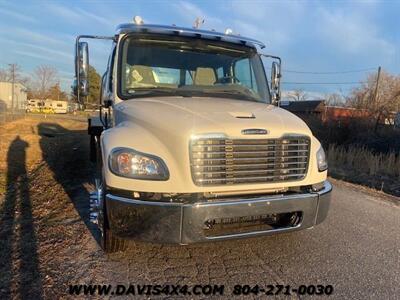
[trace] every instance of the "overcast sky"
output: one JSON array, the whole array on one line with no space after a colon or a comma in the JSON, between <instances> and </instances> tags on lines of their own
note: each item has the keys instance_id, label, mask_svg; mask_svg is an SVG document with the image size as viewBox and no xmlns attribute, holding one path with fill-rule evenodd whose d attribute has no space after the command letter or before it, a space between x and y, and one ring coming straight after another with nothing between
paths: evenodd
<instances>
[{"instance_id":1,"label":"overcast sky","mask_svg":"<svg viewBox=\"0 0 400 300\"><path fill-rule=\"evenodd\" d=\"M292 82L316 82L329 83L358 82L364 80L367 73L377 69L379 65L391 73L400 74L400 1L248 1L98 1L0 1L0 68L6 67L8 63L18 63L26 74L30 74L38 64L54 65L59 71L60 82L65 90L69 89L73 76L73 47L76 34L91 34L112 35L117 24L131 21L134 15L140 15L146 23L161 24L175 24L179 26L191 27L196 17L203 17L205 22L202 28L223 31L229 27L236 33L259 39L268 45L262 52L281 56L283 60L283 72L284 89L289 90L299 88L312 92L322 93L336 91L348 92L355 84L311 84L297 85ZM107 42L90 43L90 61L102 74L110 47ZM310 74L297 72L346 72L337 74ZM346 73L355 70L363 71Z\"/></svg>"}]
</instances>

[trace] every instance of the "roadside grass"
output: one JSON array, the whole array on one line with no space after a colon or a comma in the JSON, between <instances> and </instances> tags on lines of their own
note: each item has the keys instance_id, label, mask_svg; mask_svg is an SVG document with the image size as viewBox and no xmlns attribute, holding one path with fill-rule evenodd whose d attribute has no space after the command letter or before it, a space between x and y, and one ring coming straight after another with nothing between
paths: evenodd
<instances>
[{"instance_id":1,"label":"roadside grass","mask_svg":"<svg viewBox=\"0 0 400 300\"><path fill-rule=\"evenodd\" d=\"M327 151L329 167L328 173L331 177L361 185L367 186L396 196L400 196L400 129L393 126L380 124L377 128L372 119L358 119L328 120L322 123L321 116L317 115L303 114L298 114L307 124L311 130Z\"/></svg>"},{"instance_id":2,"label":"roadside grass","mask_svg":"<svg viewBox=\"0 0 400 300\"><path fill-rule=\"evenodd\" d=\"M363 146L359 147L353 145L347 146L341 146L331 144L328 149L327 155L329 166L329 172L332 177L341 179L355 183L369 186L400 197L400 155L396 155L396 152L384 153L375 153Z\"/></svg>"}]
</instances>

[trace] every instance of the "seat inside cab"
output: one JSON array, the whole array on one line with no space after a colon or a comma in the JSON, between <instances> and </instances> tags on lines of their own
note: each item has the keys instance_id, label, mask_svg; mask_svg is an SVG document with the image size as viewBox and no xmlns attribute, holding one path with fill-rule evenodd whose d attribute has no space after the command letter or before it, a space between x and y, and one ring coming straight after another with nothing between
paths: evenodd
<instances>
[{"instance_id":1,"label":"seat inside cab","mask_svg":"<svg viewBox=\"0 0 400 300\"><path fill-rule=\"evenodd\" d=\"M215 71L211 68L208 68L198 67L195 72L194 77L193 84L196 85L203 85L207 86L214 85L216 81Z\"/></svg>"}]
</instances>

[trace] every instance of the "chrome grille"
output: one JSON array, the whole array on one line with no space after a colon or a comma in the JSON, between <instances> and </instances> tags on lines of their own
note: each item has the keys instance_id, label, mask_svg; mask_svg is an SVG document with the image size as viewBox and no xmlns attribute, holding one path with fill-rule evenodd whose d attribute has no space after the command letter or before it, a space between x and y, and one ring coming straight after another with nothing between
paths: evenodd
<instances>
[{"instance_id":1,"label":"chrome grille","mask_svg":"<svg viewBox=\"0 0 400 300\"><path fill-rule=\"evenodd\" d=\"M217 138L199 138L191 140L190 145L190 156L192 177L195 184L201 186L238 184L245 183L260 183L294 181L303 179L307 172L309 157L310 139L306 136L288 136L278 139L239 139Z\"/></svg>"}]
</instances>

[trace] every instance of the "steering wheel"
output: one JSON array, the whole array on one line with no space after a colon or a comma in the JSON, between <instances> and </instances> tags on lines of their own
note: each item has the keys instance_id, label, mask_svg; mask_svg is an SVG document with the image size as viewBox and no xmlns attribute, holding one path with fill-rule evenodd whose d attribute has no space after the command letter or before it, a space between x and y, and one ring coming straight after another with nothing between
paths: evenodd
<instances>
[{"instance_id":1,"label":"steering wheel","mask_svg":"<svg viewBox=\"0 0 400 300\"><path fill-rule=\"evenodd\" d=\"M231 83L231 82L233 78L233 83L241 83L239 79L235 76L233 75L229 75L231 76L224 76L220 78L217 79L216 83L223 83L221 84Z\"/></svg>"}]
</instances>

